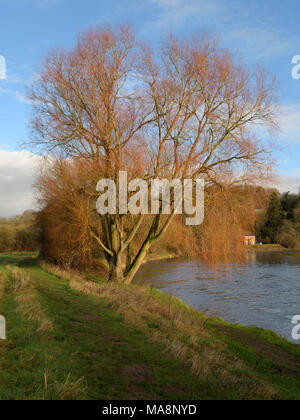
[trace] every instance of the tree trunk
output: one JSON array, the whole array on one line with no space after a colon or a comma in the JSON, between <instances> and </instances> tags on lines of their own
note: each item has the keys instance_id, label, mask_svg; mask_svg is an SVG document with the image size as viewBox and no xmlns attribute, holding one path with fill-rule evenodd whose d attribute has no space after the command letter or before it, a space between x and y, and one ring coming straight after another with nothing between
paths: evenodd
<instances>
[{"instance_id":1,"label":"tree trunk","mask_svg":"<svg viewBox=\"0 0 300 420\"><path fill-rule=\"evenodd\" d=\"M147 237L144 242L130 267L126 270L124 277L124 282L129 285L132 281L135 275L142 264L151 246L157 239L156 234L159 226L160 218L161 214L157 215L156 215L153 221Z\"/></svg>"},{"instance_id":2,"label":"tree trunk","mask_svg":"<svg viewBox=\"0 0 300 420\"><path fill-rule=\"evenodd\" d=\"M111 248L112 254L109 259L109 281L120 282L124 281L123 269L122 264L122 244L120 234L118 230L115 221L109 225L110 240L111 242Z\"/></svg>"},{"instance_id":3,"label":"tree trunk","mask_svg":"<svg viewBox=\"0 0 300 420\"><path fill-rule=\"evenodd\" d=\"M141 250L130 269L126 273L124 277L124 283L129 284L132 282L135 275L139 269L143 262L146 256L151 245L150 241L145 248Z\"/></svg>"},{"instance_id":4,"label":"tree trunk","mask_svg":"<svg viewBox=\"0 0 300 420\"><path fill-rule=\"evenodd\" d=\"M122 267L121 254L117 254L110 258L109 265L109 276L108 281L111 282L118 282L120 283L124 281L123 269Z\"/></svg>"},{"instance_id":5,"label":"tree trunk","mask_svg":"<svg viewBox=\"0 0 300 420\"><path fill-rule=\"evenodd\" d=\"M112 254L109 258L109 276L108 281L112 281L121 283L130 284L143 262L152 244L164 233L165 229L164 228L159 236L157 233L159 226L161 214L155 216L148 234L138 253L131 264L132 250L132 243L128 244L126 263L125 267L122 266L122 242L120 234L115 223L111 223L108 225L110 236L111 248Z\"/></svg>"}]
</instances>

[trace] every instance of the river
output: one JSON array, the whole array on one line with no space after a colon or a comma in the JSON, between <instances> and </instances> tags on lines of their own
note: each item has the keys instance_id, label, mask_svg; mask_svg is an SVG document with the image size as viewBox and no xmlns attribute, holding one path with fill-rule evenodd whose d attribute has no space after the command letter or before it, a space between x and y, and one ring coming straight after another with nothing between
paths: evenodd
<instances>
[{"instance_id":1,"label":"river","mask_svg":"<svg viewBox=\"0 0 300 420\"><path fill-rule=\"evenodd\" d=\"M248 326L257 326L273 330L292 341L292 317L300 314L300 252L271 252L267 253L248 254L247 263L241 266L231 265L230 267L219 265L217 271L197 261L180 259L152 261L145 263L136 276L135 282L153 286L179 298L194 308L210 316L220 317L231 323L238 323Z\"/></svg>"}]
</instances>

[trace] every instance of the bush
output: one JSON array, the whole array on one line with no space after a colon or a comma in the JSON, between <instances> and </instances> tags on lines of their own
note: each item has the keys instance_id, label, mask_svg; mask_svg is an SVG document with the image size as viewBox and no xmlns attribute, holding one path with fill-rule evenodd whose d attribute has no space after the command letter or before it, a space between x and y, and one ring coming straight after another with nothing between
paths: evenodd
<instances>
[{"instance_id":1,"label":"bush","mask_svg":"<svg viewBox=\"0 0 300 420\"><path fill-rule=\"evenodd\" d=\"M276 238L278 243L283 246L291 249L295 247L299 238L297 230L295 228L295 224L291 221L286 219L283 223L281 228Z\"/></svg>"},{"instance_id":2,"label":"bush","mask_svg":"<svg viewBox=\"0 0 300 420\"><path fill-rule=\"evenodd\" d=\"M27 211L21 216L17 216L13 218L9 219L4 219L0 220L0 252L13 252L38 251L40 246L40 237L39 230L36 224L35 219L35 213Z\"/></svg>"}]
</instances>

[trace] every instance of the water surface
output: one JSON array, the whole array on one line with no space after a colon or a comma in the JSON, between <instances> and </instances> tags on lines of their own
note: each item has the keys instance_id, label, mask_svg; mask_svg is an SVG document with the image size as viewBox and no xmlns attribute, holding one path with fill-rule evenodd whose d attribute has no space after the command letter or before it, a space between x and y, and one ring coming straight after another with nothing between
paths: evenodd
<instances>
[{"instance_id":1,"label":"water surface","mask_svg":"<svg viewBox=\"0 0 300 420\"><path fill-rule=\"evenodd\" d=\"M275 331L288 339L292 340L291 332L293 327L291 320L294 315L300 315L300 252L271 252L265 253L249 254L247 264L240 266L233 265L229 267L220 265L217 272L207 266L196 261L190 261L179 259L170 260L152 261L145 264L136 275L135 281L152 286L177 297L196 309L208 315L220 317L231 323L240 323L247 326L255 325Z\"/></svg>"}]
</instances>

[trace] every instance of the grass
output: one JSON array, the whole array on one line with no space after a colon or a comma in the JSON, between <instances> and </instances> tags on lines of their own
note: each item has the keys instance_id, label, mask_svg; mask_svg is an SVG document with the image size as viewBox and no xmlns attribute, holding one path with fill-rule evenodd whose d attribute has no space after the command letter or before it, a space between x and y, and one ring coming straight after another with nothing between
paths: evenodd
<instances>
[{"instance_id":1,"label":"grass","mask_svg":"<svg viewBox=\"0 0 300 420\"><path fill-rule=\"evenodd\" d=\"M108 284L98 279L60 270L56 267L38 264L34 255L26 258L21 255L1 255L0 260L0 313L6 317L8 340L0 342L0 399L213 399L300 399L300 347L269 331L228 324L219 319L208 318L176 299L151 288Z\"/></svg>"},{"instance_id":2,"label":"grass","mask_svg":"<svg viewBox=\"0 0 300 420\"><path fill-rule=\"evenodd\" d=\"M262 252L260 253L267 252L285 252L300 251L300 248L286 248L279 244L264 244L262 245L254 245L249 247L249 250L257 252Z\"/></svg>"}]
</instances>

